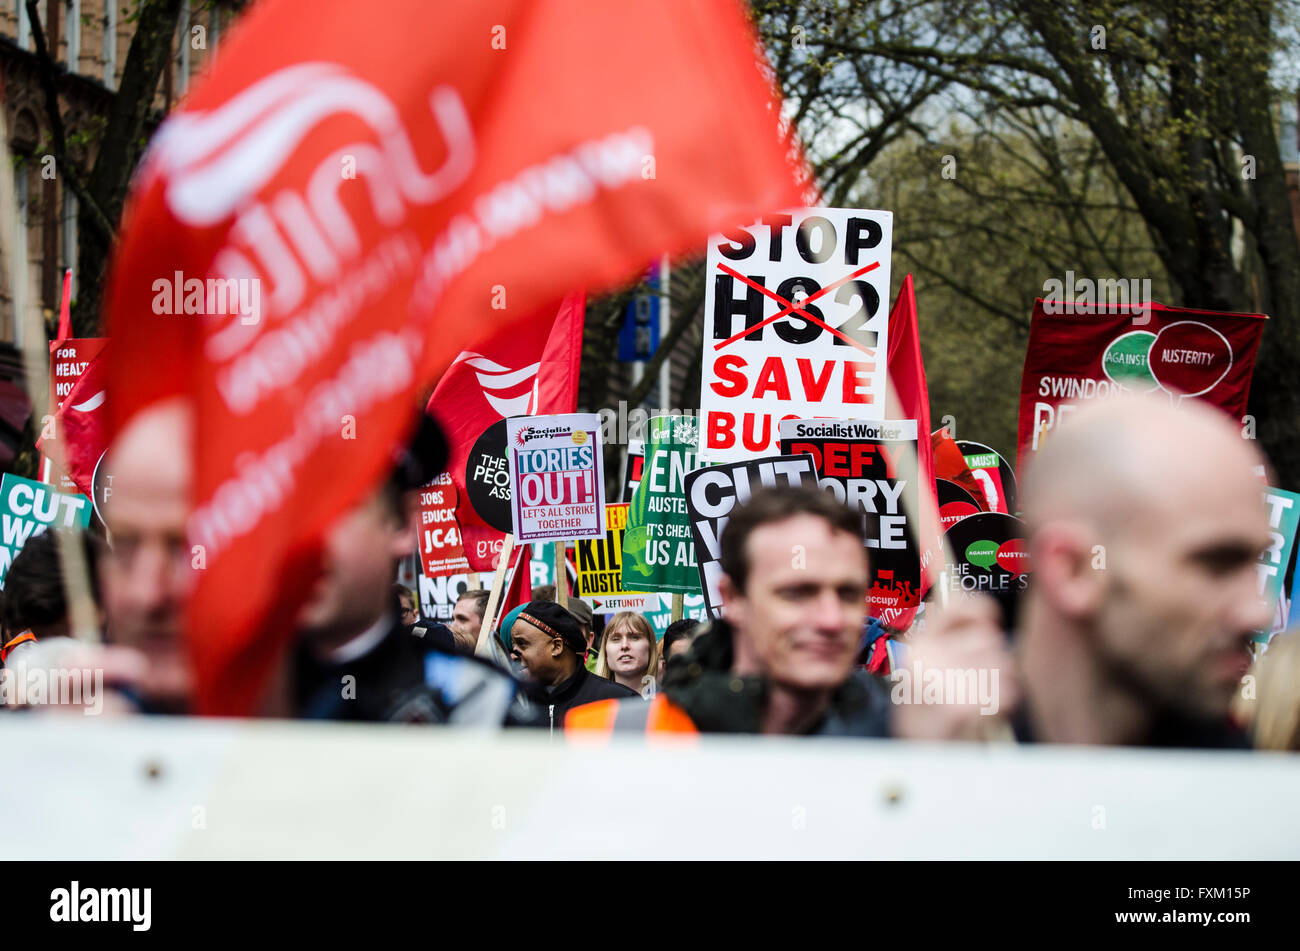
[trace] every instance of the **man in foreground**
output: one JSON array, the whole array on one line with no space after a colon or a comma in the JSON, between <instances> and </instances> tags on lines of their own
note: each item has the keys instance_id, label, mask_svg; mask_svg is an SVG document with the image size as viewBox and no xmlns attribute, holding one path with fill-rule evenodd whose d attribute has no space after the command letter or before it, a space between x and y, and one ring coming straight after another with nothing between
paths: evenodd
<instances>
[{"instance_id":1,"label":"man in foreground","mask_svg":"<svg viewBox=\"0 0 1300 951\"><path fill-rule=\"evenodd\" d=\"M600 703L573 711L567 723L571 730L638 730L654 732L708 732L799 735L888 736L891 705L886 687L867 675L852 670L863 619L869 576L867 556L860 534L861 517L819 489L760 489L733 512L721 538L721 593L725 616L698 633L685 656L667 666L662 692L642 708Z\"/></svg>"},{"instance_id":2,"label":"man in foreground","mask_svg":"<svg viewBox=\"0 0 1300 951\"><path fill-rule=\"evenodd\" d=\"M136 415L118 436L101 465L113 478L113 496L103 510L112 545L96 539L101 551L94 561L105 624L104 645L63 637L46 637L9 656L8 661L24 678L38 670L93 673L93 692L82 690L82 706L93 712L182 714L190 711L194 681L184 636L184 609L195 571L185 533L191 487L190 444L193 437L192 413L181 400L171 400L156 404ZM61 571L51 563L59 588L63 583ZM52 535L40 542L32 554L53 541ZM46 702L53 708L64 701L50 696ZM60 589L58 597L65 612L68 604ZM85 593L93 597L95 584ZM86 579L73 579L76 586Z\"/></svg>"},{"instance_id":3,"label":"man in foreground","mask_svg":"<svg viewBox=\"0 0 1300 951\"><path fill-rule=\"evenodd\" d=\"M416 535L416 490L439 472L445 458L445 443L432 420L424 416L413 444L384 485L337 521L326 535L323 572L298 617L298 647L292 671L293 709L303 718L383 722L413 722L489 726L528 721L535 716L512 677L477 659L456 654L450 635L443 626L410 628L395 614L392 587L398 561L411 551Z\"/></svg>"},{"instance_id":4,"label":"man in foreground","mask_svg":"<svg viewBox=\"0 0 1300 951\"><path fill-rule=\"evenodd\" d=\"M1264 461L1252 442L1242 439L1235 425L1218 411L1190 398L1175 408L1166 400L1132 399L1084 408L1046 444L1026 477L1024 498L1033 575L1020 615L1017 644L1025 703L1015 725L1020 738L1054 742L1164 746L1245 746L1244 737L1228 723L1229 706L1250 661L1248 646L1254 631L1270 623L1272 610L1259 596L1257 563L1271 539L1257 469Z\"/></svg>"},{"instance_id":5,"label":"man in foreground","mask_svg":"<svg viewBox=\"0 0 1300 951\"><path fill-rule=\"evenodd\" d=\"M193 688L192 671L184 638L184 611L194 577L193 556L185 538L192 483L190 446L193 438L193 416L187 404L173 399L147 409L132 419L111 447L103 464L113 479L113 495L103 510L110 539L98 558L99 582L106 622L106 642L135 651L138 662L124 690L144 712L183 713L190 709Z\"/></svg>"}]
</instances>

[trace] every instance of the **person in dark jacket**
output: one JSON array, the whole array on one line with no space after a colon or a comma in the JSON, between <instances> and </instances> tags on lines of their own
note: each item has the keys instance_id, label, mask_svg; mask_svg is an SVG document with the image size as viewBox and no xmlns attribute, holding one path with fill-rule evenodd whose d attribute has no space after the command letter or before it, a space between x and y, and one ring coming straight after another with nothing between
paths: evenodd
<instances>
[{"instance_id":1,"label":"person in dark jacket","mask_svg":"<svg viewBox=\"0 0 1300 951\"><path fill-rule=\"evenodd\" d=\"M699 732L883 737L889 735L891 704L887 688L868 674L852 670L864 617L869 578L867 557L861 535L861 518L828 493L814 488L756 490L747 502L734 509L721 538L721 592L726 620L716 620L695 637L689 650L667 662L659 707L640 711L620 705L617 716L602 716L591 707L570 717L570 728L612 723L612 730L672 728L680 733L686 718Z\"/></svg>"},{"instance_id":2,"label":"person in dark jacket","mask_svg":"<svg viewBox=\"0 0 1300 951\"><path fill-rule=\"evenodd\" d=\"M602 700L628 698L641 699L635 691L589 672L582 659L588 645L578 622L570 612L551 601L531 601L520 612L511 629L512 656L522 664L528 676L542 686L544 713L552 729L563 726L565 714L574 707Z\"/></svg>"},{"instance_id":3,"label":"person in dark jacket","mask_svg":"<svg viewBox=\"0 0 1300 951\"><path fill-rule=\"evenodd\" d=\"M457 654L451 632L442 625L408 625L395 609L392 584L398 560L410 551L415 537L415 491L437 474L446 458L446 445L434 421L423 416L415 439L380 490L338 520L326 537L324 572L298 618L298 647L292 668L292 705L300 718L490 726L535 722L538 712L520 683L482 660Z\"/></svg>"}]
</instances>

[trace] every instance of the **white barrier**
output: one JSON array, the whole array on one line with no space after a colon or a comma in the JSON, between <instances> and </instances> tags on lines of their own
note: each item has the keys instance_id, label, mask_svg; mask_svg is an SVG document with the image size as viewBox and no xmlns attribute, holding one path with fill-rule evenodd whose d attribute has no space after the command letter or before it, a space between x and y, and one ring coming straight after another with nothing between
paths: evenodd
<instances>
[{"instance_id":1,"label":"white barrier","mask_svg":"<svg viewBox=\"0 0 1300 951\"><path fill-rule=\"evenodd\" d=\"M631 741L603 746L578 746L532 733L487 734L430 728L67 716L2 715L0 719L0 859L191 858L659 858L1298 858L1300 848L1300 756L967 745L934 746L883 741L787 740L711 738L692 745Z\"/></svg>"}]
</instances>

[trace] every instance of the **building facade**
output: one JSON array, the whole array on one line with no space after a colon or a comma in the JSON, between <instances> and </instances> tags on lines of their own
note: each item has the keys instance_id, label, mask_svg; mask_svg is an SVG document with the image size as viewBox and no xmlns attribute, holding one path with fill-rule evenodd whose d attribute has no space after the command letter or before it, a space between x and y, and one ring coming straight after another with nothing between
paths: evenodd
<instances>
[{"instance_id":1,"label":"building facade","mask_svg":"<svg viewBox=\"0 0 1300 951\"><path fill-rule=\"evenodd\" d=\"M51 150L51 129L32 26L27 17L26 0L0 0L0 65L6 126L15 166L16 197L25 228L20 229L18 253L28 262L28 305L50 320L58 314L64 269L73 271L73 298L76 294L78 199L62 178ZM38 11L57 73L56 86L71 159L85 171L93 161L98 132L120 82L135 30L133 0L39 0ZM154 126L186 92L193 80L215 53L242 3L182 0L179 22L172 40L172 54L155 98ZM20 345L24 326L15 319L7 274L0 286L0 342Z\"/></svg>"}]
</instances>

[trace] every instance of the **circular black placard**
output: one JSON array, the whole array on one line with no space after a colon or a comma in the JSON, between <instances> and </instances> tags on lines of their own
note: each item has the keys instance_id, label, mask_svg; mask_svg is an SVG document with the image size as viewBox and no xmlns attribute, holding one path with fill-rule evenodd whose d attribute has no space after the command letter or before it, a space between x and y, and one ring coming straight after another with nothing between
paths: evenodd
<instances>
[{"instance_id":1,"label":"circular black placard","mask_svg":"<svg viewBox=\"0 0 1300 951\"><path fill-rule=\"evenodd\" d=\"M511 504L511 492L506 449L506 421L504 418L490 425L475 442L468 456L464 475L469 501L475 511L486 524L499 531L509 533L513 531Z\"/></svg>"},{"instance_id":2,"label":"circular black placard","mask_svg":"<svg viewBox=\"0 0 1300 951\"><path fill-rule=\"evenodd\" d=\"M1028 582L1030 566L1024 543L1024 523L1014 516L993 512L982 512L964 518L952 525L945 533L945 539L957 564L948 566L944 579L950 597L962 594L985 594L994 598L1002 608L1004 628L1011 631L1015 621L1018 596Z\"/></svg>"},{"instance_id":3,"label":"circular black placard","mask_svg":"<svg viewBox=\"0 0 1300 951\"><path fill-rule=\"evenodd\" d=\"M112 484L113 478L104 463L108 452L104 451L96 463L92 476L92 501L93 509L102 524L106 524L106 509L108 501L112 494Z\"/></svg>"},{"instance_id":4,"label":"circular black placard","mask_svg":"<svg viewBox=\"0 0 1300 951\"><path fill-rule=\"evenodd\" d=\"M984 454L993 454L998 459L998 469L1007 508L1009 513L1014 515L1017 510L1018 489L1014 470L1002 455L987 445L969 440L961 440L956 443L963 457Z\"/></svg>"},{"instance_id":5,"label":"circular black placard","mask_svg":"<svg viewBox=\"0 0 1300 951\"><path fill-rule=\"evenodd\" d=\"M935 479L940 518L946 530L959 518L968 517L981 511L980 504L968 491L956 483L946 479Z\"/></svg>"}]
</instances>

